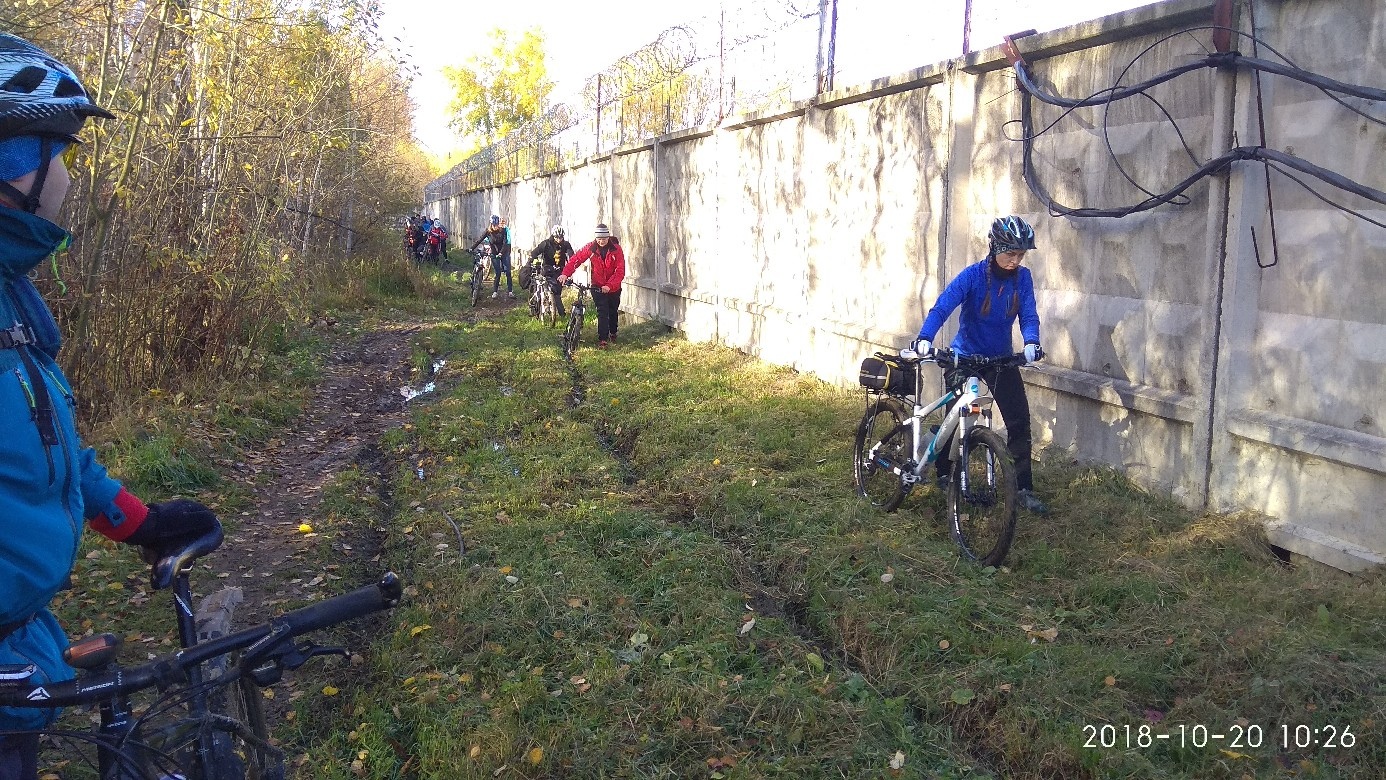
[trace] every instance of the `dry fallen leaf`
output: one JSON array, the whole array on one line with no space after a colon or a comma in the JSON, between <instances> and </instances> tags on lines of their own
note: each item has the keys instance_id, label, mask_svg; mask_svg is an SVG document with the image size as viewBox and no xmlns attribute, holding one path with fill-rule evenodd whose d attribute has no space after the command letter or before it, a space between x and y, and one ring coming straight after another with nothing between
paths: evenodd
<instances>
[{"instance_id":1,"label":"dry fallen leaf","mask_svg":"<svg viewBox=\"0 0 1386 780\"><path fill-rule=\"evenodd\" d=\"M1046 629L1038 629L1032 625L1026 624L1019 627L1026 632L1032 643L1039 639L1043 639L1049 642L1055 641L1058 635L1058 631L1057 627Z\"/></svg>"},{"instance_id":2,"label":"dry fallen leaf","mask_svg":"<svg viewBox=\"0 0 1386 780\"><path fill-rule=\"evenodd\" d=\"M1112 687L1116 686L1117 682L1116 678L1110 675L1104 678L1104 685L1108 687Z\"/></svg>"},{"instance_id":3,"label":"dry fallen leaf","mask_svg":"<svg viewBox=\"0 0 1386 780\"><path fill-rule=\"evenodd\" d=\"M890 769L898 771L902 769L906 762L906 755L901 751L897 751L891 759L889 763Z\"/></svg>"},{"instance_id":4,"label":"dry fallen leaf","mask_svg":"<svg viewBox=\"0 0 1386 780\"><path fill-rule=\"evenodd\" d=\"M544 753L542 747L535 747L528 752L528 760L533 765L538 765L542 761Z\"/></svg>"},{"instance_id":5,"label":"dry fallen leaf","mask_svg":"<svg viewBox=\"0 0 1386 780\"><path fill-rule=\"evenodd\" d=\"M743 636L749 633L754 627L756 622L754 618L751 618L743 623L739 631L739 635Z\"/></svg>"}]
</instances>

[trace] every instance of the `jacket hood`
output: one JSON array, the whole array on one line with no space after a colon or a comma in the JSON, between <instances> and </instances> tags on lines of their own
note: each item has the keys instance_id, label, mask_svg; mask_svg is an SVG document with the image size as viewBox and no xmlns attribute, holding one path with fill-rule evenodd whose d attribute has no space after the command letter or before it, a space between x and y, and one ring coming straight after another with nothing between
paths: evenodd
<instances>
[{"instance_id":1,"label":"jacket hood","mask_svg":"<svg viewBox=\"0 0 1386 780\"><path fill-rule=\"evenodd\" d=\"M47 220L21 210L0 206L0 273L9 278L23 276L60 248L70 236L66 230Z\"/></svg>"}]
</instances>

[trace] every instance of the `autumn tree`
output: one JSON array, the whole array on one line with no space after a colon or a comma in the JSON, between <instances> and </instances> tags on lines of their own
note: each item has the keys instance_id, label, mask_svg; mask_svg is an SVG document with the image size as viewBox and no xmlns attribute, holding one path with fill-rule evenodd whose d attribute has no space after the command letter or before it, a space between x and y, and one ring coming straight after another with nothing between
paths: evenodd
<instances>
[{"instance_id":1,"label":"autumn tree","mask_svg":"<svg viewBox=\"0 0 1386 780\"><path fill-rule=\"evenodd\" d=\"M444 68L444 73L453 91L453 99L447 110L453 117L449 125L459 134L475 136L485 144L494 143L512 130L536 119L542 114L553 85L548 78L544 51L545 39L539 28L527 30L512 44L509 32L498 28L489 33L495 42L490 54L472 56L461 66Z\"/></svg>"},{"instance_id":2,"label":"autumn tree","mask_svg":"<svg viewBox=\"0 0 1386 780\"><path fill-rule=\"evenodd\" d=\"M413 140L407 69L392 58L377 34L378 6L358 0L30 0L0 4L0 29L27 37L74 66L99 104L113 111L119 119L89 122L70 168L75 184L62 218L77 239L40 280L68 338L62 359L83 400L98 410L105 400L154 388L172 389L203 376L235 377L260 370L263 344L285 323L300 316L310 288L342 283L345 263L373 252L396 254L392 220L412 207L431 172Z\"/></svg>"}]
</instances>

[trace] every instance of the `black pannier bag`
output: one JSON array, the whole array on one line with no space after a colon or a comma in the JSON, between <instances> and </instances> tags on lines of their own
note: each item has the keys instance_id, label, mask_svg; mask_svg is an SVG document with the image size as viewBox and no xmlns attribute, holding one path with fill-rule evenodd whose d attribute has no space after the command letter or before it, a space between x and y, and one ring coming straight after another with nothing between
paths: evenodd
<instances>
[{"instance_id":1,"label":"black pannier bag","mask_svg":"<svg viewBox=\"0 0 1386 780\"><path fill-rule=\"evenodd\" d=\"M527 263L519 269L519 284L522 289L529 290L531 285L533 273L533 266Z\"/></svg>"},{"instance_id":2,"label":"black pannier bag","mask_svg":"<svg viewBox=\"0 0 1386 780\"><path fill-rule=\"evenodd\" d=\"M916 387L917 366L902 364L897 357L879 352L872 357L864 359L860 368L859 383L869 391L886 393L896 395L914 395Z\"/></svg>"}]
</instances>

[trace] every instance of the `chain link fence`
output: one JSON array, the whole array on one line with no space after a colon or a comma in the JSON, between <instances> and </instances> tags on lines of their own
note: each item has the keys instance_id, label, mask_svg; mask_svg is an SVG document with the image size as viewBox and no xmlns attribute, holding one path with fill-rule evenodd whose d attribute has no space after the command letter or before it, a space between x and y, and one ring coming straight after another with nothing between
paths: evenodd
<instances>
[{"instance_id":1,"label":"chain link fence","mask_svg":"<svg viewBox=\"0 0 1386 780\"><path fill-rule=\"evenodd\" d=\"M1076 21L1084 12L1042 10L1023 0L952 0L902 5L892 0L748 0L722 4L715 13L666 29L656 40L622 57L605 70L587 78L581 90L554 102L543 115L463 161L425 188L426 203L529 176L556 172L583 158L641 140L681 130L717 126L725 117L811 97L834 87L866 82L1000 43L1001 35L1030 27L1046 29ZM1141 0L1089 0L1089 6L1112 10L1137 5Z\"/></svg>"}]
</instances>

